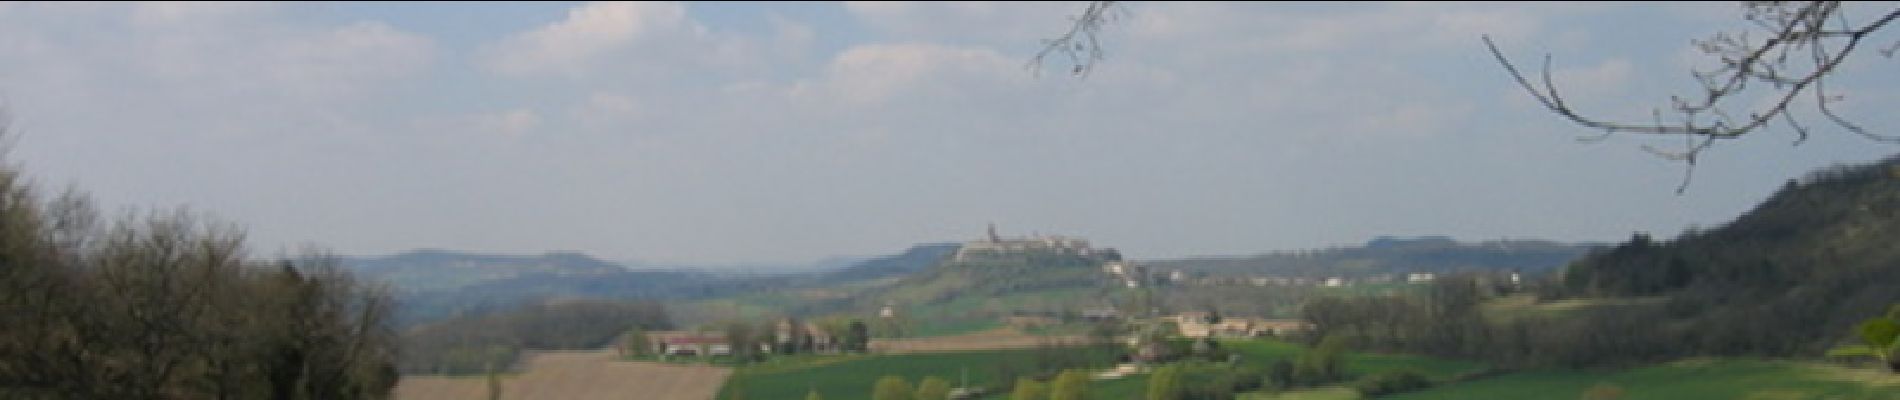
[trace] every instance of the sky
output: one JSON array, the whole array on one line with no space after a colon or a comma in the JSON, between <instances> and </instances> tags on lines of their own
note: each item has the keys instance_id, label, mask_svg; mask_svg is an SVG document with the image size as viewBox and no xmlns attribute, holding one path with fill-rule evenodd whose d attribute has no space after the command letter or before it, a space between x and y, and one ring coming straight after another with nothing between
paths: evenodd
<instances>
[{"instance_id":1,"label":"sky","mask_svg":"<svg viewBox=\"0 0 1900 400\"><path fill-rule=\"evenodd\" d=\"M1704 155L1686 192L1675 193L1685 168L1641 149L1681 146L1681 139L1618 135L1591 145L1577 139L1596 135L1544 111L1515 86L1478 39L1492 34L1506 54L1532 66L1547 52L1566 100L1590 114L1643 122L1673 94L1695 94L1689 69L1714 65L1690 41L1747 26L1733 3L1126 3L1103 33L1107 57L1084 79L1051 64L1039 75L1026 63L1085 3L0 3L0 102L12 122L6 158L43 187L83 189L109 211L187 208L245 227L252 252L266 255L310 245L358 256L431 248L500 253L580 251L607 259L686 263L800 263L840 255L890 255L916 243L974 240L993 222L1004 235L1057 234L1084 237L1138 259L1244 254L1356 244L1380 235L1448 235L1464 240L1620 241L1639 231L1660 235L1720 225L1754 206L1784 182L1830 164L1875 161L1900 149L1830 128L1804 108L1815 135L1796 147L1794 132L1782 126L1718 144ZM1900 130L1900 61L1864 50L1829 81L1840 112L1876 131ZM1896 3L1853 3L1847 15L1864 20ZM1884 45L1900 39L1897 28L1869 39Z\"/></svg>"}]
</instances>

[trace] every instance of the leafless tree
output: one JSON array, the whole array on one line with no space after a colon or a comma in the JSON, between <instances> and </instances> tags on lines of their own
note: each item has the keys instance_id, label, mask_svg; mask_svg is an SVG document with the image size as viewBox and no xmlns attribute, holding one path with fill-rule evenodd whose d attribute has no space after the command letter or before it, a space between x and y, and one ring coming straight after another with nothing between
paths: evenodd
<instances>
[{"instance_id":1,"label":"leafless tree","mask_svg":"<svg viewBox=\"0 0 1900 400\"><path fill-rule=\"evenodd\" d=\"M1796 146L1807 139L1812 131L1790 107L1800 98L1812 95L1814 111L1834 126L1876 141L1900 144L1900 136L1875 133L1838 114L1831 106L1845 100L1844 96L1828 92L1827 78L1834 76L1843 62L1863 46L1864 41L1900 17L1900 8L1890 9L1867 22L1856 23L1842 11L1842 1L1754 2L1743 3L1744 18L1760 31L1719 32L1706 39L1692 41L1698 50L1719 60L1719 65L1711 69L1690 71L1702 91L1696 94L1671 96L1669 106L1653 109L1650 122L1615 121L1584 114L1565 101L1551 75L1551 56L1546 53L1536 84L1513 62L1503 54L1488 35L1482 38L1487 48L1520 87L1550 111L1584 127L1602 130L1603 134L1581 139L1588 142L1600 141L1616 133L1683 136L1686 142L1681 150L1664 150L1647 146L1643 149L1668 159L1685 162L1685 175L1677 193L1686 189L1699 156L1719 140L1740 138L1780 120L1796 133ZM1889 59L1900 49L1900 40L1876 51Z\"/></svg>"},{"instance_id":2,"label":"leafless tree","mask_svg":"<svg viewBox=\"0 0 1900 400\"><path fill-rule=\"evenodd\" d=\"M1551 74L1551 56L1546 53L1540 74L1535 82L1502 52L1488 35L1481 38L1490 52L1522 88L1548 110L1582 126L1602 130L1603 134L1581 138L1587 142L1599 142L1618 132L1683 137L1686 143L1681 150L1665 150L1645 145L1644 150L1685 164L1684 179L1676 191L1686 190L1699 156L1719 140L1739 138L1780 121L1796 133L1795 145L1804 142L1813 131L1791 108L1797 100L1812 95L1814 111L1832 125L1875 141L1900 143L1900 136L1873 132L1836 112L1832 105L1846 100L1844 96L1828 91L1827 80L1850 55L1873 44L1862 43L1900 17L1899 6L1860 23L1847 16L1840 1L1752 1L1743 3L1744 17L1756 29L1719 33L1693 43L1701 51L1718 59L1720 65L1711 69L1690 71L1702 91L1693 95L1671 97L1669 106L1654 108L1650 122L1615 121L1585 114L1566 102ZM1071 17L1071 25L1063 34L1044 41L1042 49L1031 59L1030 67L1039 69L1051 54L1062 54L1072 63L1072 74L1085 77L1104 56L1099 32L1117 17L1117 1L1090 1L1081 14ZM1900 40L1875 49L1878 54L1891 59L1900 49Z\"/></svg>"},{"instance_id":3,"label":"leafless tree","mask_svg":"<svg viewBox=\"0 0 1900 400\"><path fill-rule=\"evenodd\" d=\"M1103 47L1099 36L1102 29L1117 18L1122 9L1116 1L1090 1L1081 14L1070 17L1072 23L1066 32L1053 38L1043 40L1043 47L1031 60L1027 66L1031 71L1040 72L1046 61L1050 56L1059 54L1069 60L1071 75L1078 77L1084 77L1090 73L1097 62L1101 61L1104 57Z\"/></svg>"}]
</instances>

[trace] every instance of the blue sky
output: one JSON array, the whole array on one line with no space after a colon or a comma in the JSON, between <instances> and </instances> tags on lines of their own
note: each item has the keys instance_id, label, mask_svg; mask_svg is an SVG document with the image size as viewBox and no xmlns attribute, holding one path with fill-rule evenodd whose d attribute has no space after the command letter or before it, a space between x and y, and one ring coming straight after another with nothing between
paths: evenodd
<instances>
[{"instance_id":1,"label":"blue sky","mask_svg":"<svg viewBox=\"0 0 1900 400\"><path fill-rule=\"evenodd\" d=\"M1876 160L1900 149L1827 129L1797 148L1785 127L1719 145L1706 155L1687 194L1675 195L1682 167L1639 150L1680 140L1622 136L1597 144L1576 143L1586 132L1542 111L1512 85L1477 40L1487 32L1520 61L1555 53L1558 82L1576 105L1592 113L1641 120L1672 93L1690 93L1689 67L1710 65L1688 41L1740 25L1741 8L1729 3L1132 3L1106 33L1109 56L1088 79L1031 74L1024 62L1082 3L0 3L0 93L14 122L9 157L45 187L81 187L111 209L189 207L243 225L261 255L312 243L345 254L380 254L421 247L512 253L575 249L608 258L701 263L801 262L830 256L891 253L913 243L973 239L992 221L1006 232L1080 235L1138 258L1251 253L1358 243L1374 236L1445 234L1468 240L1511 238L1614 241L1641 230L1670 236L1689 226L1715 226L1748 209L1786 180L1828 164ZM1849 98L1839 109L1876 131L1899 130L1900 61L1865 52L1848 63L1831 85ZM1895 5L1854 3L1851 18ZM1900 39L1890 28L1875 43Z\"/></svg>"}]
</instances>

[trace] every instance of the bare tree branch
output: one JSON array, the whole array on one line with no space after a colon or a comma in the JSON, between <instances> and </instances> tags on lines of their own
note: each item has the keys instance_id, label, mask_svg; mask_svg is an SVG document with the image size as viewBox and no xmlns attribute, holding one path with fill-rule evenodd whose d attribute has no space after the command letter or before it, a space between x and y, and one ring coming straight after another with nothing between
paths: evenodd
<instances>
[{"instance_id":1,"label":"bare tree branch","mask_svg":"<svg viewBox=\"0 0 1900 400\"><path fill-rule=\"evenodd\" d=\"M1669 160L1685 162L1686 173L1678 194L1687 188L1697 157L1718 139L1735 139L1765 127L1779 117L1798 135L1793 144L1805 143L1812 130L1798 121L1789 108L1799 96L1812 92L1815 110L1839 128L1879 142L1900 143L1900 136L1876 134L1839 115L1830 105L1845 100L1842 96L1828 94L1825 80L1859 47L1862 41L1900 17L1900 7L1890 10L1866 24L1850 24L1838 1L1813 1L1805 2L1745 2L1746 19L1770 35L1759 42L1749 38L1750 32L1720 33L1694 43L1699 50L1718 59L1721 65L1712 69L1690 71L1703 90L1693 97L1671 96L1669 109L1675 120L1666 121L1660 108L1652 112L1653 122L1632 123L1607 120L1581 113L1565 102L1552 78L1549 53L1545 55L1541 88L1535 86L1487 35L1482 37L1485 46L1523 90L1550 111L1578 125L1604 131L1604 136L1591 136L1588 141L1599 141L1612 134L1681 135L1692 138L1680 152L1662 151L1645 145L1645 150ZM1745 96L1751 83L1766 85L1771 89L1762 96ZM1767 106L1737 105L1764 97L1773 100ZM1875 51L1889 58L1900 46L1897 42L1893 47Z\"/></svg>"},{"instance_id":2,"label":"bare tree branch","mask_svg":"<svg viewBox=\"0 0 1900 400\"><path fill-rule=\"evenodd\" d=\"M1085 77L1092 71L1095 64L1104 58L1104 52L1099 37L1101 29L1115 19L1114 12L1119 9L1116 1L1091 1L1080 15L1071 16L1072 24L1066 32L1054 38L1043 40L1043 47L1025 67L1039 74L1047 58L1053 54L1061 54L1071 62L1071 76Z\"/></svg>"}]
</instances>

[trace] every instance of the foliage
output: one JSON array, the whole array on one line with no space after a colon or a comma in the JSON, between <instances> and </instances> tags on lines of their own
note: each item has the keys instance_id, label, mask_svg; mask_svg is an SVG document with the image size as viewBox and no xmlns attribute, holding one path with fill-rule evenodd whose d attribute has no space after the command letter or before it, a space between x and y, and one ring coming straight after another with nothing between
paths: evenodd
<instances>
[{"instance_id":1,"label":"foliage","mask_svg":"<svg viewBox=\"0 0 1900 400\"><path fill-rule=\"evenodd\" d=\"M383 288L358 282L330 256L316 252L274 261L248 259L240 230L186 211L131 213L119 220L102 220L88 197L72 191L45 200L13 169L0 166L0 398L156 399L186 398L364 399L385 397L396 381L394 357L398 350L390 328L391 298Z\"/></svg>"},{"instance_id":2,"label":"foliage","mask_svg":"<svg viewBox=\"0 0 1900 400\"><path fill-rule=\"evenodd\" d=\"M917 390L914 396L914 400L947 400L951 388L949 382L942 378L934 376L930 376L921 381L917 386Z\"/></svg>"},{"instance_id":3,"label":"foliage","mask_svg":"<svg viewBox=\"0 0 1900 400\"><path fill-rule=\"evenodd\" d=\"M847 334L843 337L844 346L845 350L861 352L868 350L868 342L870 338L869 330L863 321L854 319L849 322Z\"/></svg>"},{"instance_id":4,"label":"foliage","mask_svg":"<svg viewBox=\"0 0 1900 400\"><path fill-rule=\"evenodd\" d=\"M1019 378L1016 382L1010 397L1011 400L1042 400L1049 398L1049 387L1047 383L1028 378Z\"/></svg>"},{"instance_id":5,"label":"foliage","mask_svg":"<svg viewBox=\"0 0 1900 400\"><path fill-rule=\"evenodd\" d=\"M636 327L631 329L622 337L621 352L623 356L642 357L654 355L655 351L652 346L649 336L646 334L646 330L640 327Z\"/></svg>"},{"instance_id":6,"label":"foliage","mask_svg":"<svg viewBox=\"0 0 1900 400\"><path fill-rule=\"evenodd\" d=\"M892 375L885 375L876 381L872 394L872 400L908 400L912 398L913 392L911 386L904 378Z\"/></svg>"},{"instance_id":7,"label":"foliage","mask_svg":"<svg viewBox=\"0 0 1900 400\"><path fill-rule=\"evenodd\" d=\"M1862 344L1841 346L1830 350L1827 355L1831 357L1873 357L1889 367L1891 371L1900 372L1900 339L1900 312L1900 304L1893 304L1889 309L1886 315L1867 319L1855 327Z\"/></svg>"},{"instance_id":8,"label":"foliage","mask_svg":"<svg viewBox=\"0 0 1900 400\"><path fill-rule=\"evenodd\" d=\"M1427 388L1432 386L1432 382L1421 373L1415 370L1403 369L1376 373L1365 376L1352 383L1353 389L1368 397L1375 397Z\"/></svg>"},{"instance_id":9,"label":"foliage","mask_svg":"<svg viewBox=\"0 0 1900 400\"><path fill-rule=\"evenodd\" d=\"M1218 276L1266 276L1320 278L1330 277L1365 278L1382 275L1413 273L1453 274L1463 272L1518 271L1528 275L1539 275L1556 270L1590 250L1591 246L1566 244L1545 241L1515 240L1476 242L1460 242L1444 237L1403 238L1382 237L1371 240L1361 246L1314 250L1286 251L1243 257L1200 258L1144 262L1158 271L1178 269Z\"/></svg>"},{"instance_id":10,"label":"foliage","mask_svg":"<svg viewBox=\"0 0 1900 400\"><path fill-rule=\"evenodd\" d=\"M1345 342L1344 336L1330 335L1322 339L1318 345L1311 351L1301 353L1293 363L1291 386L1302 387L1320 386L1346 379Z\"/></svg>"},{"instance_id":11,"label":"foliage","mask_svg":"<svg viewBox=\"0 0 1900 400\"><path fill-rule=\"evenodd\" d=\"M1092 399L1089 376L1087 372L1079 369L1071 369L1058 374L1050 385L1050 400L1083 400Z\"/></svg>"},{"instance_id":12,"label":"foliage","mask_svg":"<svg viewBox=\"0 0 1900 400\"><path fill-rule=\"evenodd\" d=\"M740 379L727 382L727 390L743 387L750 396L767 399L797 398L804 395L807 389L816 389L832 400L867 400L876 378L885 375L901 376L914 382L931 376L967 378L967 386L1001 394L1008 392L1009 384L1021 378L1033 378L1042 373L1027 368L1036 362L1036 351L1024 349L901 354L802 355L775 357L766 361L740 367L733 376ZM1105 363L1111 360L1090 360L1091 363Z\"/></svg>"},{"instance_id":13,"label":"foliage","mask_svg":"<svg viewBox=\"0 0 1900 400\"><path fill-rule=\"evenodd\" d=\"M634 329L665 329L671 326L663 304L650 301L572 300L563 302L528 305L510 311L474 317L452 319L413 328L401 335L405 350L400 363L402 371L410 373L462 374L481 373L487 364L511 365L516 354L523 349L557 350L598 348L613 344L615 337Z\"/></svg>"},{"instance_id":14,"label":"foliage","mask_svg":"<svg viewBox=\"0 0 1900 400\"><path fill-rule=\"evenodd\" d=\"M1625 243L1591 253L1565 269L1557 279L1537 287L1538 299L1579 305L1561 314L1531 314L1500 318L1485 315L1479 305L1505 293L1482 276L1442 277L1421 295L1316 299L1301 310L1320 335L1342 334L1361 348L1459 358L1475 358L1511 367L1584 367L1629 365L1695 356L1813 356L1825 352L1859 321L1889 305L1900 284L1900 247L1890 245L1900 238L1900 160L1895 157L1870 165L1830 168L1788 185L1750 212L1717 229L1693 230L1666 242L1639 233Z\"/></svg>"},{"instance_id":15,"label":"foliage","mask_svg":"<svg viewBox=\"0 0 1900 400\"><path fill-rule=\"evenodd\" d=\"M1182 400L1182 380L1180 376L1180 368L1176 363L1157 368L1150 374L1145 399L1150 400Z\"/></svg>"},{"instance_id":16,"label":"foliage","mask_svg":"<svg viewBox=\"0 0 1900 400\"><path fill-rule=\"evenodd\" d=\"M1900 386L1891 385L1890 376L1817 363L1722 358L1718 359L1694 359L1619 370L1587 369L1541 369L1515 372L1384 397L1395 400L1518 399L1578 399L1594 386L1607 384L1629 389L1622 394L1624 400L1726 399L1883 399L1900 398Z\"/></svg>"}]
</instances>

